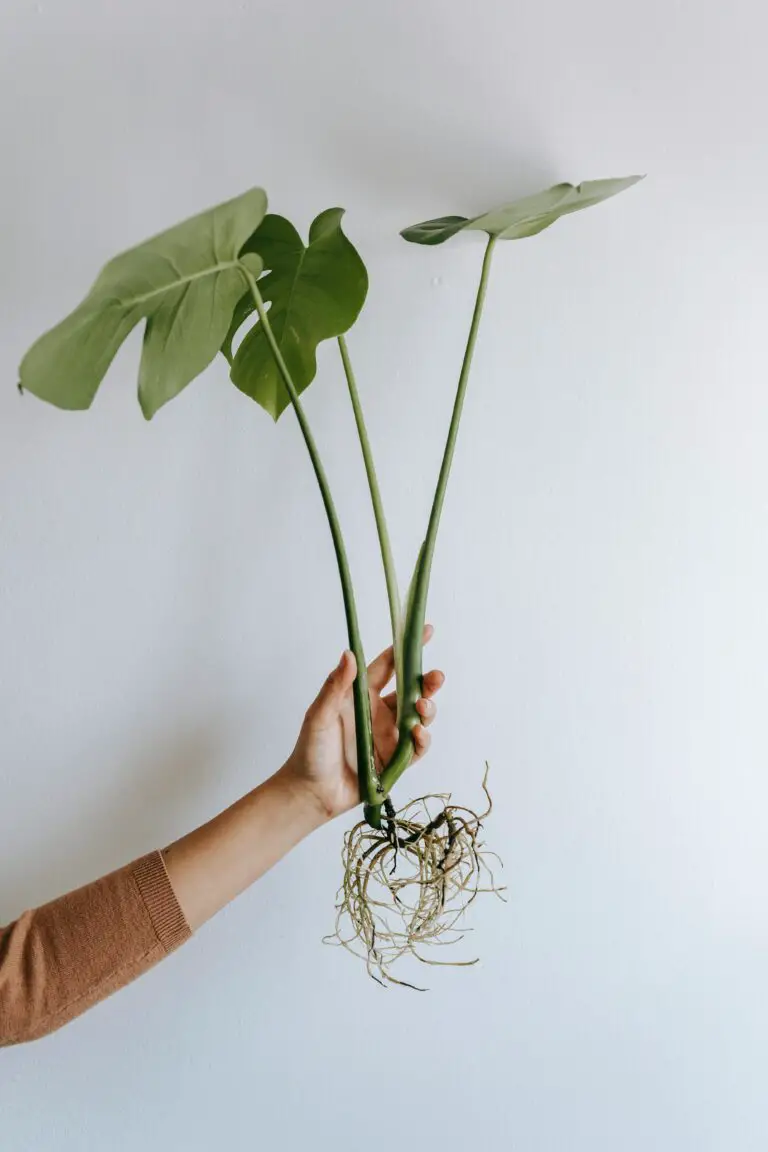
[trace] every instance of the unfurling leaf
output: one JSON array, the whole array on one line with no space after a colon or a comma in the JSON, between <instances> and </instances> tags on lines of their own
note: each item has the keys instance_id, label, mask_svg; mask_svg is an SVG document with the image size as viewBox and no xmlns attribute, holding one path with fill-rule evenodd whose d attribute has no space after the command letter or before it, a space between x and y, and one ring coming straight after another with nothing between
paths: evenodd
<instances>
[{"instance_id":1,"label":"unfurling leaf","mask_svg":"<svg viewBox=\"0 0 768 1152\"><path fill-rule=\"evenodd\" d=\"M57 326L42 336L28 351L20 367L20 387L64 409L88 409L119 347L140 320L146 321L139 377L139 401L148 419L206 368L220 349L245 283L237 265L241 249L265 216L267 201L265 191L256 188L191 218L114 258L105 266L85 300ZM250 270L258 275L262 265L253 255L248 258Z\"/></svg>"},{"instance_id":2,"label":"unfurling leaf","mask_svg":"<svg viewBox=\"0 0 768 1152\"><path fill-rule=\"evenodd\" d=\"M467 230L479 230L499 239L510 240L532 236L546 229L562 216L594 205L623 191L641 180L643 176L631 176L626 178L588 181L575 186L567 183L559 184L545 191L501 206L474 218L447 216L430 220L405 229L400 233L407 241L428 245L439 245L459 232Z\"/></svg>"},{"instance_id":3,"label":"unfurling leaf","mask_svg":"<svg viewBox=\"0 0 768 1152\"><path fill-rule=\"evenodd\" d=\"M292 224L281 216L269 214L242 251L257 253L269 273L258 283L264 301L269 303L268 320L299 394L305 390L316 374L316 348L321 341L344 334L354 323L365 301L368 284L367 272L358 252L341 230L342 208L326 210L313 221L307 247ZM222 349L231 365L231 378L238 388L260 404L276 420L290 402L282 382L260 322L248 331L233 358L232 343L237 330L255 309L250 295L241 298Z\"/></svg>"}]
</instances>

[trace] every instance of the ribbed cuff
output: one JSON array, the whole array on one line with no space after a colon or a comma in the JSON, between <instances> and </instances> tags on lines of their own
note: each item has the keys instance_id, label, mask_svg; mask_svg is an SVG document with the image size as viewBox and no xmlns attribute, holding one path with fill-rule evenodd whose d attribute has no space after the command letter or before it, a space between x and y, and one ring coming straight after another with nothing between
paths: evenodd
<instances>
[{"instance_id":1,"label":"ribbed cuff","mask_svg":"<svg viewBox=\"0 0 768 1152\"><path fill-rule=\"evenodd\" d=\"M133 866L133 875L152 922L155 931L166 952L170 952L186 941L192 934L177 899L169 878L162 855L158 850L139 859Z\"/></svg>"}]
</instances>

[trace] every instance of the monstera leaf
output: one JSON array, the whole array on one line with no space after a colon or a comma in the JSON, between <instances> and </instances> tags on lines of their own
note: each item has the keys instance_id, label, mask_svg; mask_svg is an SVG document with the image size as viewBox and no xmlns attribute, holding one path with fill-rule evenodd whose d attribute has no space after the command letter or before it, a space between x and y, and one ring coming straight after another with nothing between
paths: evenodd
<instances>
[{"instance_id":1,"label":"monstera leaf","mask_svg":"<svg viewBox=\"0 0 768 1152\"><path fill-rule=\"evenodd\" d=\"M470 219L459 216L446 216L417 224L402 231L401 235L410 242L429 245L441 244L460 231L469 230L483 231L498 239L511 240L532 236L546 229L562 216L592 206L621 192L641 180L642 176L631 176L626 178L588 181L575 186L567 183L559 184L545 191L502 206Z\"/></svg>"},{"instance_id":2,"label":"monstera leaf","mask_svg":"<svg viewBox=\"0 0 768 1152\"><path fill-rule=\"evenodd\" d=\"M311 225L307 247L289 220L270 213L242 251L257 253L268 272L258 284L264 300L269 303L268 320L298 392L305 390L316 374L316 348L321 341L343 334L353 325L364 303L368 285L367 271L357 251L341 230L342 208L332 208L319 215ZM290 402L260 322L249 330L233 358L231 345L236 331L255 308L249 296L240 300L222 350L231 363L231 378L238 388L257 402L276 420Z\"/></svg>"},{"instance_id":3,"label":"monstera leaf","mask_svg":"<svg viewBox=\"0 0 768 1152\"><path fill-rule=\"evenodd\" d=\"M147 420L208 366L220 349L245 284L237 263L242 247L265 216L267 201L264 191L257 188L197 215L113 259L105 266L85 300L57 326L42 336L28 351L20 366L20 388L65 409L88 409L109 366L124 340L140 320L146 319L139 378L139 400ZM252 254L245 258L254 276L261 272L261 261Z\"/></svg>"}]
</instances>

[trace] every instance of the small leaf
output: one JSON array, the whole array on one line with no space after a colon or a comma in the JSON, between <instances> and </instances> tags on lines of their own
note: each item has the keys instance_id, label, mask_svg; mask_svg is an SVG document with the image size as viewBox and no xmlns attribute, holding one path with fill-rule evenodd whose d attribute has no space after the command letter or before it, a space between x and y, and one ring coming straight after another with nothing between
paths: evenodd
<instances>
[{"instance_id":1,"label":"small leaf","mask_svg":"<svg viewBox=\"0 0 768 1152\"><path fill-rule=\"evenodd\" d=\"M245 282L237 264L240 250L265 216L266 194L256 187L238 197L210 209L117 256L105 266L85 300L57 326L41 337L28 351L20 367L20 387L64 409L88 409L119 347L140 320L147 319L139 376L139 400L148 420L166 402L174 397L213 360L225 336ZM250 257L252 271L261 270L261 263Z\"/></svg>"},{"instance_id":2,"label":"small leaf","mask_svg":"<svg viewBox=\"0 0 768 1152\"><path fill-rule=\"evenodd\" d=\"M258 253L268 273L258 284L264 300L270 304L268 320L298 391L302 392L316 375L316 348L321 341L343 334L353 325L364 303L368 285L367 273L360 256L341 230L342 208L332 208L317 216L311 227L307 247L289 220L277 215L268 215L242 251ZM237 330L255 309L250 296L244 296L239 302L222 348L231 364L231 377L236 386L277 419L290 402L260 323L249 329L233 358L232 342Z\"/></svg>"},{"instance_id":3,"label":"small leaf","mask_svg":"<svg viewBox=\"0 0 768 1152\"><path fill-rule=\"evenodd\" d=\"M545 191L499 207L472 219L456 216L440 217L407 228L400 233L409 242L430 245L440 244L462 230L481 230L498 239L510 240L533 236L551 225L562 216L594 205L623 191L641 180L642 176L582 182L577 186L565 183L557 185Z\"/></svg>"},{"instance_id":4,"label":"small leaf","mask_svg":"<svg viewBox=\"0 0 768 1152\"><path fill-rule=\"evenodd\" d=\"M426 245L439 245L468 226L471 222L468 218L461 216L446 216L437 218L406 228L401 232L401 236L411 242Z\"/></svg>"}]
</instances>

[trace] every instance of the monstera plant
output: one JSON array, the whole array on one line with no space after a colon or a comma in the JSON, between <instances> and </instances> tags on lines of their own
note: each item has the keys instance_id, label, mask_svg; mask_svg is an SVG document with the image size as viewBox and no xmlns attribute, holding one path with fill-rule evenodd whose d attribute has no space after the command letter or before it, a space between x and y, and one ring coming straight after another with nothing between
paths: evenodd
<instances>
[{"instance_id":1,"label":"monstera plant","mask_svg":"<svg viewBox=\"0 0 768 1152\"><path fill-rule=\"evenodd\" d=\"M353 687L358 773L363 817L344 838L344 872L333 939L365 958L370 974L382 982L407 983L391 974L394 961L407 953L427 963L440 962L424 954L427 944L458 941L462 914L480 890L500 893L480 838L483 817L443 796L423 797L396 811L390 793L414 757L412 732L419 719L425 615L435 546L494 254L499 242L533 237L564 216L599 203L634 185L640 176L556 186L473 217L445 216L403 229L402 236L412 243L437 246L461 232L482 232L487 237L472 318L430 516L403 605L376 472L345 336L363 307L369 284L365 265L342 229L342 208L327 209L312 222L306 244L287 218L267 212L267 195L258 187L165 231L109 261L80 305L34 344L21 362L19 388L64 409L88 409L121 343L140 322L145 322L137 398L148 420L223 354L233 384L277 420L287 407L293 407L318 482L338 565L349 643L359 670ZM384 568L395 657L398 745L388 764L375 763L365 657L345 544L325 470L300 398L315 378L317 345L336 338L354 413Z\"/></svg>"}]
</instances>

